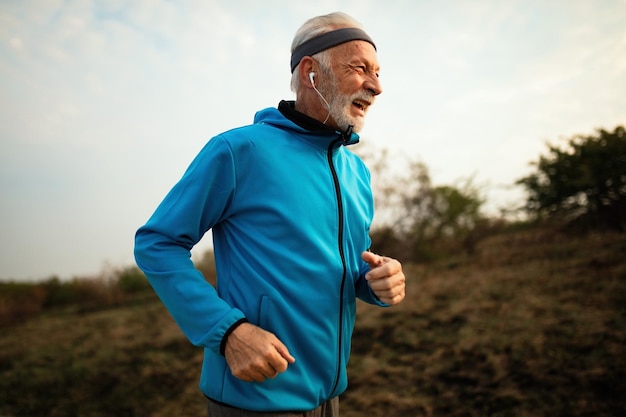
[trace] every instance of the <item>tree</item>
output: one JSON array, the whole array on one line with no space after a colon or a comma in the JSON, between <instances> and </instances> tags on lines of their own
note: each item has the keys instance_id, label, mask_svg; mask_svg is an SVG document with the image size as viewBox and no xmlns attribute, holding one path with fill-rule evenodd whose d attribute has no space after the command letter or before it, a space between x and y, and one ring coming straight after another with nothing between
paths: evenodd
<instances>
[{"instance_id":1,"label":"tree","mask_svg":"<svg viewBox=\"0 0 626 417\"><path fill-rule=\"evenodd\" d=\"M477 233L477 225L484 226L485 220L480 211L484 200L470 178L456 186L433 186L427 165L419 161L407 161L406 165L398 164L397 160L390 160L387 150L363 155L371 169L374 192L376 200L376 217L372 231L373 249L378 252L406 260L426 261L454 251L463 250L471 254L475 245L485 233ZM395 173L390 172L392 168L399 169L400 165L407 168Z\"/></svg>"},{"instance_id":2,"label":"tree","mask_svg":"<svg viewBox=\"0 0 626 417\"><path fill-rule=\"evenodd\" d=\"M563 148L548 144L548 154L540 156L539 161L531 163L537 167L537 172L520 179L516 183L526 188L528 195L525 209L530 213L539 216L550 216L565 215L593 227L604 227L626 231L626 130L621 126L617 126L613 133L599 128L596 135L584 136L579 135L571 138Z\"/></svg>"}]
</instances>

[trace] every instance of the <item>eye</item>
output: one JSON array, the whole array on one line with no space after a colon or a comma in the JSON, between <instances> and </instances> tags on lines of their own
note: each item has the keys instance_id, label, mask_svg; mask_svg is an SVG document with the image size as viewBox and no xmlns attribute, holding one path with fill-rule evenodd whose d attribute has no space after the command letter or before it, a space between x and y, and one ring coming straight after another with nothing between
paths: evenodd
<instances>
[{"instance_id":1,"label":"eye","mask_svg":"<svg viewBox=\"0 0 626 417\"><path fill-rule=\"evenodd\" d=\"M351 67L354 71L360 74L365 74L369 73L377 78L380 78L380 73L371 69L368 70L368 67L365 65L355 65Z\"/></svg>"}]
</instances>

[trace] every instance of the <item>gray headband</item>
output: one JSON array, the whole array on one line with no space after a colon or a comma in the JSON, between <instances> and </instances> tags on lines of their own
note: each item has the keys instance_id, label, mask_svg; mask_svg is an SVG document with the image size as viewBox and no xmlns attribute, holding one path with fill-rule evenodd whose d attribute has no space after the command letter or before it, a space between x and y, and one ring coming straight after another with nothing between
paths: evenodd
<instances>
[{"instance_id":1,"label":"gray headband","mask_svg":"<svg viewBox=\"0 0 626 417\"><path fill-rule=\"evenodd\" d=\"M291 58L291 71L292 73L299 64L302 58L306 56L311 56L330 48L354 40L360 40L368 42L376 49L374 42L363 30L356 28L343 28L333 31L324 33L316 37L310 39L297 46L293 52Z\"/></svg>"}]
</instances>

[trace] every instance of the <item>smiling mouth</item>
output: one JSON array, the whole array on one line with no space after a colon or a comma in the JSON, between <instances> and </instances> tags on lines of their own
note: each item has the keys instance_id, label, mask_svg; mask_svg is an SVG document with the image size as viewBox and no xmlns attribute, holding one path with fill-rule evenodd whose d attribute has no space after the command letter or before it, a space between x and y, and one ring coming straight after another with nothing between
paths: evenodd
<instances>
[{"instance_id":1,"label":"smiling mouth","mask_svg":"<svg viewBox=\"0 0 626 417\"><path fill-rule=\"evenodd\" d=\"M355 106L362 111L363 111L364 113L369 106L370 104L371 103L360 100L355 100L351 103Z\"/></svg>"}]
</instances>

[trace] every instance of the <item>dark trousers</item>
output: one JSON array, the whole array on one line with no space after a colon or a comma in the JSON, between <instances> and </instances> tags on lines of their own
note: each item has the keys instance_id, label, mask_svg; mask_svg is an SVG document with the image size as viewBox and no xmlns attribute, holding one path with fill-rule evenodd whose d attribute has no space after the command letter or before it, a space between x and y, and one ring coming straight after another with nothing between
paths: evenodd
<instances>
[{"instance_id":1,"label":"dark trousers","mask_svg":"<svg viewBox=\"0 0 626 417\"><path fill-rule=\"evenodd\" d=\"M280 412L276 413L270 412L258 412L248 411L228 406L209 399L208 402L208 417L339 417L339 397L335 397L314 410L305 412Z\"/></svg>"}]
</instances>

